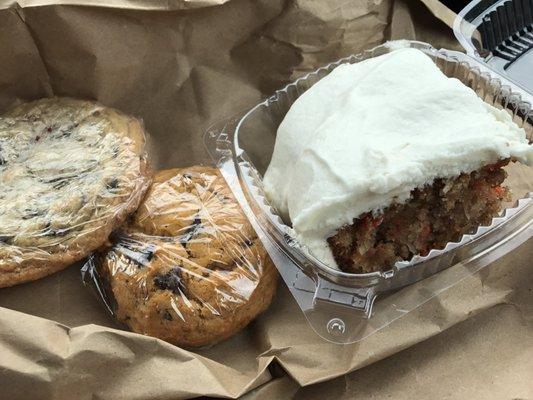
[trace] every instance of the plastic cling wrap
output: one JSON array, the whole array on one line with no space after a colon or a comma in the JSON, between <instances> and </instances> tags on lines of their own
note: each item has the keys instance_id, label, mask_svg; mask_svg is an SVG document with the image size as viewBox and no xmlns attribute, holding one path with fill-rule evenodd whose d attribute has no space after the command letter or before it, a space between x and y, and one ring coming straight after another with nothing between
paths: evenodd
<instances>
[{"instance_id":1,"label":"plastic cling wrap","mask_svg":"<svg viewBox=\"0 0 533 400\"><path fill-rule=\"evenodd\" d=\"M149 184L149 175L144 153L145 141L144 129L140 121L116 111L91 102L64 98L47 98L19 105L0 118L0 288L42 277L59 270L83 258L106 241L111 231L136 209Z\"/></svg>"},{"instance_id":2,"label":"plastic cling wrap","mask_svg":"<svg viewBox=\"0 0 533 400\"><path fill-rule=\"evenodd\" d=\"M225 181L216 169L207 167L184 168L157 172L153 183L140 207L130 220L111 240L110 246L93 255L84 266L84 280L94 285L109 309L119 321L127 325L134 331L156 337L181 346L199 346L212 344L228 337L240 330L269 306L276 288L277 272L256 234Z\"/></svg>"}]
</instances>

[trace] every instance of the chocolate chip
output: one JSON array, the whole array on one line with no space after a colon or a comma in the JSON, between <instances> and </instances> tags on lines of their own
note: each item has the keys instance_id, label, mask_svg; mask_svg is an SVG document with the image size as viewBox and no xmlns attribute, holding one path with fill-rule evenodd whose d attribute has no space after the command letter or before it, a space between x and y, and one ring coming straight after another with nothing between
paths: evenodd
<instances>
[{"instance_id":1,"label":"chocolate chip","mask_svg":"<svg viewBox=\"0 0 533 400\"><path fill-rule=\"evenodd\" d=\"M10 235L4 235L0 234L0 242L8 244L10 244L14 236Z\"/></svg>"},{"instance_id":2,"label":"chocolate chip","mask_svg":"<svg viewBox=\"0 0 533 400\"><path fill-rule=\"evenodd\" d=\"M163 319L170 321L174 320L173 319L173 318L169 311L167 310L166 309L163 315Z\"/></svg>"},{"instance_id":3,"label":"chocolate chip","mask_svg":"<svg viewBox=\"0 0 533 400\"><path fill-rule=\"evenodd\" d=\"M159 289L164 290L171 290L175 294L181 294L185 292L185 287L182 281L181 275L181 271L179 267L174 267L164 275L156 276L154 279L154 283Z\"/></svg>"},{"instance_id":4,"label":"chocolate chip","mask_svg":"<svg viewBox=\"0 0 533 400\"><path fill-rule=\"evenodd\" d=\"M55 178L50 179L46 180L43 180L47 183L53 183L61 181L65 179L64 177L57 177Z\"/></svg>"},{"instance_id":5,"label":"chocolate chip","mask_svg":"<svg viewBox=\"0 0 533 400\"><path fill-rule=\"evenodd\" d=\"M194 219L192 223L189 227L185 233L180 239L180 243L182 243L185 247L189 241L202 229L202 222L201 218L197 215Z\"/></svg>"},{"instance_id":6,"label":"chocolate chip","mask_svg":"<svg viewBox=\"0 0 533 400\"><path fill-rule=\"evenodd\" d=\"M114 189L118 188L119 184L119 182L117 178L113 179L106 184L107 189L111 190Z\"/></svg>"},{"instance_id":7,"label":"chocolate chip","mask_svg":"<svg viewBox=\"0 0 533 400\"><path fill-rule=\"evenodd\" d=\"M70 129L68 129L66 130L61 132L61 133L60 137L63 138L67 138L71 136L72 132Z\"/></svg>"},{"instance_id":8,"label":"chocolate chip","mask_svg":"<svg viewBox=\"0 0 533 400\"><path fill-rule=\"evenodd\" d=\"M51 223L49 222L47 222L44 227L43 230L43 235L48 236L54 236L54 232L51 228Z\"/></svg>"},{"instance_id":9,"label":"chocolate chip","mask_svg":"<svg viewBox=\"0 0 533 400\"><path fill-rule=\"evenodd\" d=\"M245 245L249 247L253 245L253 241L247 238L247 239L244 240Z\"/></svg>"},{"instance_id":10,"label":"chocolate chip","mask_svg":"<svg viewBox=\"0 0 533 400\"><path fill-rule=\"evenodd\" d=\"M57 184L53 186L55 187L57 185L60 187L64 186L67 184L69 184L72 179L83 177L88 169L84 171L76 174L77 173L71 173L67 174L66 172L61 171L62 175L59 175L53 178L45 179L44 178L43 182L48 183ZM79 194L83 197L84 196L84 192Z\"/></svg>"},{"instance_id":11,"label":"chocolate chip","mask_svg":"<svg viewBox=\"0 0 533 400\"><path fill-rule=\"evenodd\" d=\"M155 245L150 244L145 247L141 247L137 242L132 242L122 241L117 247L117 251L118 251L125 255L139 267L139 268L144 267L152 260L156 249Z\"/></svg>"},{"instance_id":12,"label":"chocolate chip","mask_svg":"<svg viewBox=\"0 0 533 400\"><path fill-rule=\"evenodd\" d=\"M23 220L25 220L33 218L37 216L42 215L42 211L38 210L30 209L26 209L25 211L24 209L24 214L22 217Z\"/></svg>"},{"instance_id":13,"label":"chocolate chip","mask_svg":"<svg viewBox=\"0 0 533 400\"><path fill-rule=\"evenodd\" d=\"M61 177L58 177L46 180L43 180L43 182L47 183L52 184L52 187L56 189L59 189L69 184L69 178L63 176L59 176Z\"/></svg>"},{"instance_id":14,"label":"chocolate chip","mask_svg":"<svg viewBox=\"0 0 533 400\"><path fill-rule=\"evenodd\" d=\"M63 236L67 234L69 230L70 229L66 228L64 229L56 229L51 231L51 235L54 236Z\"/></svg>"},{"instance_id":15,"label":"chocolate chip","mask_svg":"<svg viewBox=\"0 0 533 400\"><path fill-rule=\"evenodd\" d=\"M150 244L145 248L143 249L143 253L146 257L147 261L150 262L153 258L156 250L156 246L151 244Z\"/></svg>"},{"instance_id":16,"label":"chocolate chip","mask_svg":"<svg viewBox=\"0 0 533 400\"><path fill-rule=\"evenodd\" d=\"M54 189L60 189L66 186L69 182L66 180L63 180L56 182L53 186Z\"/></svg>"},{"instance_id":17,"label":"chocolate chip","mask_svg":"<svg viewBox=\"0 0 533 400\"><path fill-rule=\"evenodd\" d=\"M52 223L48 222L45 224L44 231L45 229L44 235L47 236L63 236L67 234L69 230L68 228L62 229L53 229L51 228L51 224Z\"/></svg>"}]
</instances>

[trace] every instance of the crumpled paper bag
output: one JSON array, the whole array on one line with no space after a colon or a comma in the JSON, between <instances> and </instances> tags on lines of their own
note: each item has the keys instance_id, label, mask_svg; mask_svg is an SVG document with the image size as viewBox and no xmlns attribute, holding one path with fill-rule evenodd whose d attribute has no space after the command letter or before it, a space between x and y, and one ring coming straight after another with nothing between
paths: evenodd
<instances>
[{"instance_id":1,"label":"crumpled paper bag","mask_svg":"<svg viewBox=\"0 0 533 400\"><path fill-rule=\"evenodd\" d=\"M191 352L151 338L120 330L88 288L82 286L78 265L37 282L0 290L0 397L8 399L92 398L111 399L176 399L203 395L235 398L251 390L249 398L321 398L334 396L347 399L392 396L417 397L417 390L437 398L455 394L473 398L531 397L527 377L531 377L531 321L533 317L530 278L531 240L496 265L469 279L382 331L354 345L338 346L326 343L312 332L297 306L282 284L271 308L242 333L215 347ZM415 1L370 0L365 2L294 0L168 1L116 0L76 2L27 0L0 3L0 112L14 102L54 94L95 99L142 118L149 132L149 149L154 166L163 168L210 162L202 143L202 133L211 123L244 110L291 79L322 64L372 46L389 38L415 38L433 43L437 47L457 48L445 24L435 18L441 8L434 0ZM499 373L496 387L477 391L500 367L501 359L510 372ZM531 183L531 175L523 175L522 184ZM455 365L466 371L451 375ZM500 346L496 352L482 343ZM418 284L403 290L417 290Z\"/></svg>"}]
</instances>

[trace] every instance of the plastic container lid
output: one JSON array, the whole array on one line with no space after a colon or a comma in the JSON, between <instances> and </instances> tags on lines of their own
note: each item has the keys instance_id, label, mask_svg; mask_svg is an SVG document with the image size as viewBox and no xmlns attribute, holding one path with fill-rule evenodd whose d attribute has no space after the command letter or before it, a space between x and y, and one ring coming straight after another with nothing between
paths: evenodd
<instances>
[{"instance_id":1,"label":"plastic container lid","mask_svg":"<svg viewBox=\"0 0 533 400\"><path fill-rule=\"evenodd\" d=\"M457 38L468 54L487 64L491 68L503 75L528 91L533 92L533 0L474 0L460 12L454 23L454 32Z\"/></svg>"},{"instance_id":2,"label":"plastic container lid","mask_svg":"<svg viewBox=\"0 0 533 400\"><path fill-rule=\"evenodd\" d=\"M525 129L528 140L533 142L533 95L477 59L463 53L442 49L438 50L425 43L410 40L385 44L327 65L293 82L247 112L219 122L209 128L204 137L207 148L249 219L298 305L317 334L330 342L342 344L357 342L383 329L470 276L482 270L532 237L533 233L533 193L517 192L518 202L506 209L501 216L494 218L490 226L479 227L475 233L465 235L459 242L451 242L443 249L433 249L426 257L416 256L410 261L398 262L390 270L363 274L351 274L332 269L315 258L292 237L291 231L270 205L262 190L262 175L269 163L279 125L296 99L340 64L355 63L393 51L399 46L415 48L426 53L447 76L456 78L471 88L486 102L510 113L517 124ZM414 283L417 289L406 291L392 291Z\"/></svg>"}]
</instances>

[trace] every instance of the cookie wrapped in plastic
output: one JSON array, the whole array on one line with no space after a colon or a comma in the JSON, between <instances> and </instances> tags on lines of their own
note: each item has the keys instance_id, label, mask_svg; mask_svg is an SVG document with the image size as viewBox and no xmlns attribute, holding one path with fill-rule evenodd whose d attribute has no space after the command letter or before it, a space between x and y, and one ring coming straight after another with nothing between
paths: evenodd
<instances>
[{"instance_id":1,"label":"cookie wrapped in plastic","mask_svg":"<svg viewBox=\"0 0 533 400\"><path fill-rule=\"evenodd\" d=\"M0 288L44 277L84 258L106 241L110 233L136 209L150 182L145 152L145 134L141 122L120 112L92 102L65 98L46 98L17 106L0 117Z\"/></svg>"},{"instance_id":2,"label":"cookie wrapped in plastic","mask_svg":"<svg viewBox=\"0 0 533 400\"><path fill-rule=\"evenodd\" d=\"M240 330L269 306L276 288L277 272L256 234L223 178L217 169L205 166L161 171L155 174L153 183L138 210L118 233L111 237L111 246L94 254L84 267L85 279L95 284L109 308L120 321L136 332L153 336L178 345L190 347L208 345L224 340Z\"/></svg>"}]
</instances>

